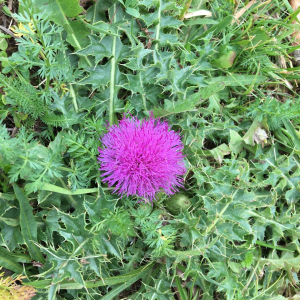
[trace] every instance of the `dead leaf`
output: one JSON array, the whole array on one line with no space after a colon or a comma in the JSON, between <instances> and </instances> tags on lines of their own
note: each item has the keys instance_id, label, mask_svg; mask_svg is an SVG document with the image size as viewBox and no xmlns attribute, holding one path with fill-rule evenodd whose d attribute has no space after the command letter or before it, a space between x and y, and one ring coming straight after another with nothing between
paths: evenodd
<instances>
[{"instance_id":1,"label":"dead leaf","mask_svg":"<svg viewBox=\"0 0 300 300\"><path fill-rule=\"evenodd\" d=\"M90 264L90 262L83 258L80 260L80 263L84 265L89 264Z\"/></svg>"},{"instance_id":2,"label":"dead leaf","mask_svg":"<svg viewBox=\"0 0 300 300\"><path fill-rule=\"evenodd\" d=\"M248 10L256 3L258 2L257 0L253 0L251 1L244 7L237 12L233 17L232 23L233 22L238 22L238 19ZM257 8L265 5L271 2L271 0L268 0L264 2L260 4L259 4Z\"/></svg>"},{"instance_id":3,"label":"dead leaf","mask_svg":"<svg viewBox=\"0 0 300 300\"><path fill-rule=\"evenodd\" d=\"M294 11L297 10L300 5L300 0L289 0L289 2ZM300 16L298 15L297 17L300 22Z\"/></svg>"},{"instance_id":4,"label":"dead leaf","mask_svg":"<svg viewBox=\"0 0 300 300\"><path fill-rule=\"evenodd\" d=\"M249 2L245 7L241 9L234 15L234 19L237 20L253 5L257 2L257 0L253 0ZM234 20L233 21L234 23Z\"/></svg>"},{"instance_id":5,"label":"dead leaf","mask_svg":"<svg viewBox=\"0 0 300 300\"><path fill-rule=\"evenodd\" d=\"M0 299L3 300L18 300L16 299L28 300L32 299L36 294L36 290L32 287L18 284L18 281L22 283L22 279L27 277L20 275L19 275L14 279L9 276L4 278L4 277L0 278ZM4 275L1 272L0 276ZM1 266L0 269L1 271Z\"/></svg>"},{"instance_id":6,"label":"dead leaf","mask_svg":"<svg viewBox=\"0 0 300 300\"><path fill-rule=\"evenodd\" d=\"M32 261L32 265L35 266L42 268L44 268L44 264L40 263L41 262Z\"/></svg>"},{"instance_id":7,"label":"dead leaf","mask_svg":"<svg viewBox=\"0 0 300 300\"><path fill-rule=\"evenodd\" d=\"M295 46L299 45L300 41L300 32L298 31L297 31L291 35L295 38L295 41L291 44L294 46ZM289 2L294 11L298 9L300 5L300 0L289 0ZM300 14L298 14L297 17L300 22ZM298 23L294 20L291 22L294 24Z\"/></svg>"},{"instance_id":8,"label":"dead leaf","mask_svg":"<svg viewBox=\"0 0 300 300\"><path fill-rule=\"evenodd\" d=\"M292 35L292 36L294 39L293 43L292 41L292 46L298 46L300 43L300 31L295 31ZM291 54L291 55L294 59L294 63L296 66L300 66L300 50L297 50L292 53ZM294 11L298 9L300 5L300 0L289 0L289 2ZM297 17L300 22L300 14L298 14ZM294 19L292 22L293 24L297 24L297 23Z\"/></svg>"},{"instance_id":9,"label":"dead leaf","mask_svg":"<svg viewBox=\"0 0 300 300\"><path fill-rule=\"evenodd\" d=\"M210 11L206 10L197 10L199 11L195 11L193 12L187 13L184 15L184 19L186 19L198 16L203 16L212 17L212 13Z\"/></svg>"}]
</instances>

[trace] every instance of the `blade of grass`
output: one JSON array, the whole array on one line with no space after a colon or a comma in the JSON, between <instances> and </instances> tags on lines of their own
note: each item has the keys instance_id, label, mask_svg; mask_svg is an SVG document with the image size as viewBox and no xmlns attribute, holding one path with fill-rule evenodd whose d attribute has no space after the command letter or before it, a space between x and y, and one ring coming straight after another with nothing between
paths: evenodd
<instances>
[{"instance_id":1,"label":"blade of grass","mask_svg":"<svg viewBox=\"0 0 300 300\"><path fill-rule=\"evenodd\" d=\"M181 300L188 300L188 296L186 290L182 287L180 279L177 275L175 278L175 280L176 286Z\"/></svg>"},{"instance_id":2,"label":"blade of grass","mask_svg":"<svg viewBox=\"0 0 300 300\"><path fill-rule=\"evenodd\" d=\"M283 123L288 132L291 136L292 137L292 141L296 149L300 151L300 141L298 137L294 127L293 126L290 121L284 120L283 119Z\"/></svg>"}]
</instances>

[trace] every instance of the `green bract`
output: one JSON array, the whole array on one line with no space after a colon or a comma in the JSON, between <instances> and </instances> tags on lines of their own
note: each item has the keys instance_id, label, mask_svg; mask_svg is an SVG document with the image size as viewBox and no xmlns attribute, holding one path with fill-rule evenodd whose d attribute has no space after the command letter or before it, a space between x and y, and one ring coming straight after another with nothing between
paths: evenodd
<instances>
[{"instance_id":1,"label":"green bract","mask_svg":"<svg viewBox=\"0 0 300 300\"><path fill-rule=\"evenodd\" d=\"M174 214L178 214L181 212L186 210L190 207L191 203L188 196L186 194L182 193L177 193L173 195L165 200L164 203L169 211Z\"/></svg>"}]
</instances>

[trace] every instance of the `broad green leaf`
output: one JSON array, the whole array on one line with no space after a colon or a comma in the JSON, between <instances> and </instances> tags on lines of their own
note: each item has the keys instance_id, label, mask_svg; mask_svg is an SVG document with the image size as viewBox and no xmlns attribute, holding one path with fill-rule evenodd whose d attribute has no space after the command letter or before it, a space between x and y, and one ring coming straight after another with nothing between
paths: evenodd
<instances>
[{"instance_id":1,"label":"broad green leaf","mask_svg":"<svg viewBox=\"0 0 300 300\"><path fill-rule=\"evenodd\" d=\"M10 200L8 201L16 199L15 196L16 195L4 193L0 193L0 197L1 199Z\"/></svg>"},{"instance_id":2,"label":"broad green leaf","mask_svg":"<svg viewBox=\"0 0 300 300\"><path fill-rule=\"evenodd\" d=\"M0 50L6 51L5 50L7 49L8 45L7 41L6 40L2 34L0 32Z\"/></svg>"},{"instance_id":3,"label":"broad green leaf","mask_svg":"<svg viewBox=\"0 0 300 300\"><path fill-rule=\"evenodd\" d=\"M209 99L209 98L225 88L225 84L223 83L221 83L217 82L219 83L214 83L210 84L207 86L201 88L199 92L192 96L192 98L197 95L197 96L199 95L202 101L203 100Z\"/></svg>"},{"instance_id":4,"label":"broad green leaf","mask_svg":"<svg viewBox=\"0 0 300 300\"><path fill-rule=\"evenodd\" d=\"M130 90L133 94L137 93L142 94L144 93L143 85L142 84L141 77L138 75L125 74L128 80L128 84L127 82L124 86L127 90Z\"/></svg>"},{"instance_id":5,"label":"broad green leaf","mask_svg":"<svg viewBox=\"0 0 300 300\"><path fill-rule=\"evenodd\" d=\"M111 5L110 1L104 0L99 0L95 2L95 4L90 7L89 8L87 11L86 18L92 25L100 21L107 21L107 19L105 15L105 8L107 8L111 6Z\"/></svg>"},{"instance_id":6,"label":"broad green leaf","mask_svg":"<svg viewBox=\"0 0 300 300\"><path fill-rule=\"evenodd\" d=\"M117 36L119 37L119 35L111 31L112 28L107 23L103 22L98 22L92 25L87 23L85 25L91 30L95 32L96 32L108 35Z\"/></svg>"},{"instance_id":7,"label":"broad green leaf","mask_svg":"<svg viewBox=\"0 0 300 300\"><path fill-rule=\"evenodd\" d=\"M87 46L88 42L87 36L89 32L86 27L84 22L80 20L76 21L71 21L67 18L73 18L78 16L82 11L82 9L77 0L67 0L69 1L61 0L32 0L34 5L38 8L39 11L43 11L46 10L49 20L51 20L57 24L64 27L68 35L67 38L68 42L77 50L81 50L83 48ZM90 61L86 59L88 65L92 65Z\"/></svg>"},{"instance_id":8,"label":"broad green leaf","mask_svg":"<svg viewBox=\"0 0 300 300\"><path fill-rule=\"evenodd\" d=\"M85 218L85 214L82 214L76 217L68 216L70 215L60 212L59 214L62 222L63 222L65 226L66 227L59 230L59 234L63 236L65 238L66 242L68 242L72 243L73 247L73 254L76 250L79 250L81 244L85 244L87 239L93 238L92 237L92 233L89 231L85 229L86 225ZM90 245L85 245L84 249L88 250L91 248L92 251L91 243L88 244Z\"/></svg>"},{"instance_id":9,"label":"broad green leaf","mask_svg":"<svg viewBox=\"0 0 300 300\"><path fill-rule=\"evenodd\" d=\"M138 45L136 48L132 49L132 52L130 57L128 58L129 62L125 64L125 66L132 70L137 71L137 70L141 71L145 70L145 67L143 65L143 58L153 52L149 49L144 49L144 46L142 45Z\"/></svg>"},{"instance_id":10,"label":"broad green leaf","mask_svg":"<svg viewBox=\"0 0 300 300\"><path fill-rule=\"evenodd\" d=\"M208 110L212 112L217 113L219 114L221 111L221 106L220 101L221 101L218 95L219 94L215 94L209 97L209 105L207 109Z\"/></svg>"},{"instance_id":11,"label":"broad green leaf","mask_svg":"<svg viewBox=\"0 0 300 300\"><path fill-rule=\"evenodd\" d=\"M117 1L115 0L99 0L95 1L95 4L90 7L89 8L86 15L87 20L92 24L96 23L100 21L107 22L107 19L105 13L106 12L105 10L112 6L113 3Z\"/></svg>"},{"instance_id":12,"label":"broad green leaf","mask_svg":"<svg viewBox=\"0 0 300 300\"><path fill-rule=\"evenodd\" d=\"M2 197L2 195L0 192L0 216L3 216L6 212L6 211L10 210L13 206L13 202L11 202Z\"/></svg>"},{"instance_id":13,"label":"broad green leaf","mask_svg":"<svg viewBox=\"0 0 300 300\"><path fill-rule=\"evenodd\" d=\"M153 111L154 113L154 117L158 118L159 117L164 117L169 115L174 114L190 111L196 111L196 105L199 104L210 97L211 97L216 93L221 90L224 89L225 85L221 83L215 84L214 83L204 87L202 87L199 92L195 93L189 97L187 98L189 99L181 100L181 99L175 102L173 102L169 100L165 100L165 103L163 108L154 107Z\"/></svg>"},{"instance_id":14,"label":"broad green leaf","mask_svg":"<svg viewBox=\"0 0 300 300\"><path fill-rule=\"evenodd\" d=\"M74 192L68 189L56 186L55 185L43 182L39 184L38 189L41 190L49 191L63 194L68 195L77 195L93 193L98 191L98 189L97 188L85 189L78 189Z\"/></svg>"},{"instance_id":15,"label":"broad green leaf","mask_svg":"<svg viewBox=\"0 0 300 300\"><path fill-rule=\"evenodd\" d=\"M120 259L121 259L121 254L119 249L118 246L115 241L112 240L112 241L107 240L106 237L102 236L98 236L100 237L97 237L97 242L101 244L101 248L104 248L106 252L112 254ZM98 248L100 248L100 245L98 245Z\"/></svg>"},{"instance_id":16,"label":"broad green leaf","mask_svg":"<svg viewBox=\"0 0 300 300\"><path fill-rule=\"evenodd\" d=\"M215 63L218 67L226 69L229 68L233 65L235 57L236 57L236 52L232 50L233 51L228 51L228 52L220 56L216 59Z\"/></svg>"},{"instance_id":17,"label":"broad green leaf","mask_svg":"<svg viewBox=\"0 0 300 300\"><path fill-rule=\"evenodd\" d=\"M169 115L174 114L180 113L188 111L195 111L197 110L195 107L196 104L186 100L187 101L177 101L180 103L169 101L170 100L165 100L165 104L163 109L161 108L154 107L153 111L154 115L155 118L164 117Z\"/></svg>"},{"instance_id":18,"label":"broad green leaf","mask_svg":"<svg viewBox=\"0 0 300 300\"><path fill-rule=\"evenodd\" d=\"M198 18L199 19L189 20L185 22L184 22L186 26L199 25L214 24L218 24L218 21L211 19L206 18L202 19Z\"/></svg>"},{"instance_id":19,"label":"broad green leaf","mask_svg":"<svg viewBox=\"0 0 300 300\"><path fill-rule=\"evenodd\" d=\"M237 154L241 152L243 147L243 140L242 138L236 131L230 130L230 140L229 147L231 151L235 154Z\"/></svg>"},{"instance_id":20,"label":"broad green leaf","mask_svg":"<svg viewBox=\"0 0 300 300\"><path fill-rule=\"evenodd\" d=\"M286 270L292 269L296 272L299 271L300 267L300 256L294 256L294 254L290 252L286 252L279 258L280 257L274 258L261 258L259 262L259 264L262 268L265 264L267 264L271 265L271 269L278 271L282 270L283 269L288 269Z\"/></svg>"},{"instance_id":21,"label":"broad green leaf","mask_svg":"<svg viewBox=\"0 0 300 300\"><path fill-rule=\"evenodd\" d=\"M251 48L255 48L255 46L259 44L269 40L270 38L266 32L265 30L258 28L254 28L256 29L250 30L249 35L251 38L248 45L250 49L250 44L251 46Z\"/></svg>"},{"instance_id":22,"label":"broad green leaf","mask_svg":"<svg viewBox=\"0 0 300 300\"><path fill-rule=\"evenodd\" d=\"M9 112L8 110L0 110L0 119L4 120L7 116Z\"/></svg>"},{"instance_id":23,"label":"broad green leaf","mask_svg":"<svg viewBox=\"0 0 300 300\"><path fill-rule=\"evenodd\" d=\"M56 23L62 26L67 25L69 25L69 22L67 18L73 18L78 16L83 10L78 1L76 0L67 0L69 1L63 0L32 0L35 5L41 10L42 9L46 9L49 14L49 17Z\"/></svg>"},{"instance_id":24,"label":"broad green leaf","mask_svg":"<svg viewBox=\"0 0 300 300\"><path fill-rule=\"evenodd\" d=\"M31 258L29 256L22 254L14 254L13 252L9 252L9 251L2 247L0 247L0 266L1 266L18 274L19 274L23 273L23 269L22 265L18 264L20 263L18 262L29 263L31 262Z\"/></svg>"},{"instance_id":25,"label":"broad green leaf","mask_svg":"<svg viewBox=\"0 0 300 300\"><path fill-rule=\"evenodd\" d=\"M10 218L0 217L0 220L6 223L7 225L12 226L18 226L20 224L19 219Z\"/></svg>"},{"instance_id":26,"label":"broad green leaf","mask_svg":"<svg viewBox=\"0 0 300 300\"><path fill-rule=\"evenodd\" d=\"M12 251L16 248L17 248L19 244L23 244L25 242L24 241L21 234L20 233L20 227L18 226L11 226L5 223L4 221L0 220L1 230L1 238L3 239L4 243L4 244L8 249Z\"/></svg>"},{"instance_id":27,"label":"broad green leaf","mask_svg":"<svg viewBox=\"0 0 300 300\"><path fill-rule=\"evenodd\" d=\"M217 147L211 150L209 150L215 159L217 161L221 164L224 157L226 155L230 154L231 152L230 148L225 144L222 144Z\"/></svg>"},{"instance_id":28,"label":"broad green leaf","mask_svg":"<svg viewBox=\"0 0 300 300\"><path fill-rule=\"evenodd\" d=\"M265 82L267 78L265 76L261 75L255 76L257 75L240 75L230 74L232 75L225 76L221 76L213 78L206 80L210 83L216 83L223 84L226 86L241 86L250 85L254 83L258 83Z\"/></svg>"},{"instance_id":29,"label":"broad green leaf","mask_svg":"<svg viewBox=\"0 0 300 300\"><path fill-rule=\"evenodd\" d=\"M99 184L98 196L96 199L93 197L86 196L85 199L84 204L83 204L86 210L89 215L90 220L96 224L100 222L101 220L101 213L103 209L107 209L114 212L114 208L116 204L118 197L113 195L105 194L105 193L101 186Z\"/></svg>"},{"instance_id":30,"label":"broad green leaf","mask_svg":"<svg viewBox=\"0 0 300 300\"><path fill-rule=\"evenodd\" d=\"M101 298L104 300L112 300L117 296L124 290L134 283L146 274L151 271L149 267L145 267L144 269L140 269L140 272L136 273L136 275L129 278L126 282L119 286L114 288L113 290L108 293L103 297Z\"/></svg>"},{"instance_id":31,"label":"broad green leaf","mask_svg":"<svg viewBox=\"0 0 300 300\"><path fill-rule=\"evenodd\" d=\"M89 36L90 42L90 44L85 48L77 52L78 55L83 56L91 55L95 57L95 63L97 64L105 57L109 57L111 54L106 49L100 42L99 37L92 35Z\"/></svg>"},{"instance_id":32,"label":"broad green leaf","mask_svg":"<svg viewBox=\"0 0 300 300\"><path fill-rule=\"evenodd\" d=\"M87 77L78 82L81 85L91 84L93 88L94 89L95 89L101 86L107 86L109 83L111 79L110 73L111 71L111 63L112 65L111 59L109 62L104 65L99 65L95 68L88 70L90 73Z\"/></svg>"},{"instance_id":33,"label":"broad green leaf","mask_svg":"<svg viewBox=\"0 0 300 300\"><path fill-rule=\"evenodd\" d=\"M80 50L87 46L89 43L88 36L90 32L86 27L84 22L81 20L77 20L79 21L73 21L69 22L69 26L70 30L68 33L67 40L76 50Z\"/></svg>"},{"instance_id":34,"label":"broad green leaf","mask_svg":"<svg viewBox=\"0 0 300 300\"><path fill-rule=\"evenodd\" d=\"M16 196L19 201L20 207L20 220L21 232L25 242L27 245L30 253L33 259L40 263L46 262L39 248L35 244L37 241L37 225L33 214L33 210L27 199L20 188L14 183L13 186Z\"/></svg>"},{"instance_id":35,"label":"broad green leaf","mask_svg":"<svg viewBox=\"0 0 300 300\"><path fill-rule=\"evenodd\" d=\"M258 121L259 120L254 120L252 124L246 133L243 138L243 141L247 144L253 146L255 141L256 142L258 141L256 140L260 137L256 137L258 133L258 130L262 130L263 126L264 127L263 123Z\"/></svg>"},{"instance_id":36,"label":"broad green leaf","mask_svg":"<svg viewBox=\"0 0 300 300\"><path fill-rule=\"evenodd\" d=\"M140 16L140 15L139 11L133 8L127 7L126 12L130 15L131 15L136 18L139 18Z\"/></svg>"},{"instance_id":37,"label":"broad green leaf","mask_svg":"<svg viewBox=\"0 0 300 300\"><path fill-rule=\"evenodd\" d=\"M168 27L178 29L182 24L183 26L183 23L177 19L172 16L162 16L161 21L161 28L163 28Z\"/></svg>"},{"instance_id":38,"label":"broad green leaf","mask_svg":"<svg viewBox=\"0 0 300 300\"><path fill-rule=\"evenodd\" d=\"M139 278L143 276L144 272L148 272L150 268L154 266L155 262L151 262L146 265L141 267L126 274L113 277L105 278L101 278L97 280L87 281L83 284L87 288L93 288L101 286L121 284L122 283L127 282L131 279L136 278L136 276L139 276ZM47 287L51 284L51 279L48 279L44 280L40 280L29 282L24 282L23 284L25 285L32 286L38 289L43 289ZM77 283L72 282L74 281L63 280L60 284L60 288L65 289L79 289L84 288L82 287L84 286Z\"/></svg>"},{"instance_id":39,"label":"broad green leaf","mask_svg":"<svg viewBox=\"0 0 300 300\"><path fill-rule=\"evenodd\" d=\"M43 248L43 252L47 255L47 263L52 263L54 267L52 272L55 274L52 284L60 283L64 279L68 278L70 279L74 279L73 284L75 280L76 285L83 287L85 286L83 279L82 274L80 270L82 266L77 260L71 259L74 258L73 254L66 251L61 247L56 251L50 248Z\"/></svg>"}]
</instances>

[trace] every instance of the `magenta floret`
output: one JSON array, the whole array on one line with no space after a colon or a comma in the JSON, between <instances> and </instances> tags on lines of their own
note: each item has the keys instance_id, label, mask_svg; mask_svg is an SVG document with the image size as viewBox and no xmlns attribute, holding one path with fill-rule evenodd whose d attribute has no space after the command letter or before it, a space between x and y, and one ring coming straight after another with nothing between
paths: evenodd
<instances>
[{"instance_id":1,"label":"magenta floret","mask_svg":"<svg viewBox=\"0 0 300 300\"><path fill-rule=\"evenodd\" d=\"M107 182L110 187L115 187L115 191L120 195L135 195L143 197L147 200L153 201L157 192L163 190L169 195L173 194L178 191L178 187L182 187L182 176L186 171L184 164L184 157L182 153L183 147L179 133L173 131L166 121L161 121L150 115L149 119L138 120L136 117L125 117L120 121L118 125L113 125L108 128L108 132L101 139L103 149L99 148L99 155L98 159L101 164L100 170L102 171L103 182Z\"/></svg>"}]
</instances>

